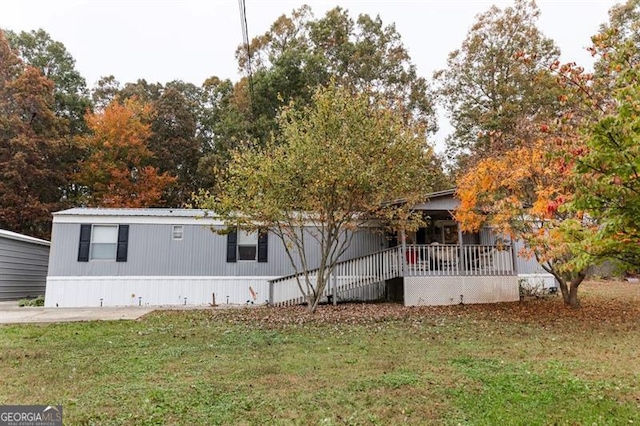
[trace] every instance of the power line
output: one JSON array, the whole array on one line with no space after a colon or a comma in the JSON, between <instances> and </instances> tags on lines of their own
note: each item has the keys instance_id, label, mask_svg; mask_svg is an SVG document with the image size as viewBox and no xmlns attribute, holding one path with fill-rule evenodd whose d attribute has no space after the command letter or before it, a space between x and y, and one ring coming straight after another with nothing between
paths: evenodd
<instances>
[{"instance_id":1,"label":"power line","mask_svg":"<svg viewBox=\"0 0 640 426\"><path fill-rule=\"evenodd\" d=\"M253 114L255 115L254 91L252 75L251 52L249 42L248 28L246 14L246 9L245 0L238 0L240 13L241 25L243 41L246 51L247 56L246 65L246 69L249 86L251 109Z\"/></svg>"}]
</instances>

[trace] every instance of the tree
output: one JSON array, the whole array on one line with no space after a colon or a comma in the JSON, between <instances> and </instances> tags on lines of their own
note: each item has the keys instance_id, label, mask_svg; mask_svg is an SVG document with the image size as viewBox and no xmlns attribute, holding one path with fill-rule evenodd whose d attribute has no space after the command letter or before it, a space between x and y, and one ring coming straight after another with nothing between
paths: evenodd
<instances>
[{"instance_id":1,"label":"tree","mask_svg":"<svg viewBox=\"0 0 640 426\"><path fill-rule=\"evenodd\" d=\"M638 27L640 20L640 0L627 0L626 2L615 5L609 10L609 22L602 24L594 40L594 45L590 48L591 52L597 59L595 63L595 88L600 91L610 92L616 84L616 76L610 68L611 64L609 54L628 42L631 49L626 52L630 64L637 64L640 60L640 35L638 31ZM636 46L633 50L632 45Z\"/></svg>"},{"instance_id":2,"label":"tree","mask_svg":"<svg viewBox=\"0 0 640 426\"><path fill-rule=\"evenodd\" d=\"M122 89L120 82L112 75L101 77L91 91L91 95L93 102L95 111L103 111L110 103L114 101Z\"/></svg>"},{"instance_id":3,"label":"tree","mask_svg":"<svg viewBox=\"0 0 640 426\"><path fill-rule=\"evenodd\" d=\"M62 193L67 177L66 164L60 161L63 151L60 135L63 124L54 112L54 85L52 81L43 76L39 70L30 66L25 67L21 60L14 54L3 32L0 32L0 227L42 238L48 238L50 234L51 212L63 206Z\"/></svg>"},{"instance_id":4,"label":"tree","mask_svg":"<svg viewBox=\"0 0 640 426\"><path fill-rule=\"evenodd\" d=\"M355 91L368 91L388 100L389 104L402 104L405 122L418 122L430 131L436 130L435 116L426 80L418 75L415 67L394 25L384 25L380 18L361 15L355 20L351 18L346 10L337 7L329 11L321 19L315 19L309 7L303 6L290 14L279 17L267 32L252 39L248 46L240 46L236 54L239 66L247 76L235 85L232 98L233 117L243 117L242 123L235 120L229 121L231 139L250 144L264 144L271 139L271 134L279 132L277 124L277 115L281 107L293 100L298 108L302 108L310 102L317 87L326 85L332 80Z\"/></svg>"},{"instance_id":5,"label":"tree","mask_svg":"<svg viewBox=\"0 0 640 426\"><path fill-rule=\"evenodd\" d=\"M310 9L304 6L292 13L291 17L281 16L272 26L269 32L255 39L251 50L255 56L261 57L258 69L268 69L267 64L271 64L271 82L284 101L298 97L309 100L315 87L327 84L331 79L354 90L375 92L388 99L402 103L408 119L412 119L426 126L429 131L434 131L436 126L426 80L418 75L394 25L385 26L379 16L374 18L362 13L354 22L346 10L337 7L328 11L323 18L314 20ZM242 66L246 61L240 48L239 62Z\"/></svg>"},{"instance_id":6,"label":"tree","mask_svg":"<svg viewBox=\"0 0 640 426\"><path fill-rule=\"evenodd\" d=\"M75 61L62 43L54 40L46 31L40 29L29 32L23 31L19 33L8 31L7 36L11 45L17 50L24 63L39 69L45 77L51 80L55 85L55 110L57 115L67 120L70 135L80 134L87 130L84 121L84 115L91 106L91 102L85 80L75 68Z\"/></svg>"},{"instance_id":7,"label":"tree","mask_svg":"<svg viewBox=\"0 0 640 426\"><path fill-rule=\"evenodd\" d=\"M121 103L116 99L107 106L104 111L87 114L86 121L91 131L89 135L78 138L79 143L87 148L89 152L87 159L81 163L77 178L78 182L86 188L85 203L90 206L113 207L154 207L161 205L163 193L166 187L174 183L175 178L152 167L152 154L147 145L151 134L150 125L145 123L150 113L150 107L140 102L134 97Z\"/></svg>"},{"instance_id":8,"label":"tree","mask_svg":"<svg viewBox=\"0 0 640 426\"><path fill-rule=\"evenodd\" d=\"M390 105L383 99L372 100L369 93L354 93L350 89L333 84L326 88L317 89L310 104L300 109L292 104L282 110L279 119L281 141L273 140L264 148L238 150L234 152L224 187L218 195L201 198L199 205L221 216L229 225L248 230L267 228L281 239L294 269L304 277L298 276L298 285L308 301L309 312L314 312L338 259L347 249L356 228L375 217L400 220L410 218L410 206L423 198L430 188L428 164L432 153L424 148L424 126L406 126L400 105ZM312 237L320 247L319 270L316 284L305 274L311 263L304 245Z\"/></svg>"},{"instance_id":9,"label":"tree","mask_svg":"<svg viewBox=\"0 0 640 426\"><path fill-rule=\"evenodd\" d=\"M595 75L578 72L565 72L569 86L582 96L585 109L590 109L591 115L586 122L586 146L577 157L576 165L578 192L572 208L586 211L590 217L598 223L598 232L594 234L590 245L591 255L613 259L627 269L640 271L640 166L640 84L640 38L637 31L640 25L640 1L632 0L615 7L610 11L611 23L602 26L600 33L593 37L592 53L598 58Z\"/></svg>"},{"instance_id":10,"label":"tree","mask_svg":"<svg viewBox=\"0 0 640 426\"><path fill-rule=\"evenodd\" d=\"M95 98L121 102L134 98L147 104L151 111L142 118L145 124L149 124L151 132L146 145L152 154L150 165L156 168L160 174L167 174L176 178L173 184L164 188L163 206L180 207L189 202L193 193L199 189L199 180L196 175L201 151L200 141L197 136L198 120L202 107L202 93L196 86L177 81L168 83L166 87L159 83L149 83L143 79L127 84L120 88L119 83L109 76L100 80L100 85L94 93Z\"/></svg>"},{"instance_id":11,"label":"tree","mask_svg":"<svg viewBox=\"0 0 640 426\"><path fill-rule=\"evenodd\" d=\"M535 121L540 122L548 121L557 115L559 87L549 68L558 60L559 51L552 40L545 37L537 28L536 21L540 12L533 0L516 0L513 7L508 7L502 10L494 6L484 13L479 15L459 50L450 53L445 70L438 71L435 75L438 85L438 92L451 120L454 131L447 141L447 150L449 158L456 161L455 167L463 173L470 170L479 159L498 154L515 146L535 142L535 135L518 133L528 129L523 123Z\"/></svg>"},{"instance_id":12,"label":"tree","mask_svg":"<svg viewBox=\"0 0 640 426\"><path fill-rule=\"evenodd\" d=\"M200 188L204 188L214 191L219 187L227 166L231 160L232 150L251 145L255 140L252 135L252 124L247 118L246 111L251 109L246 86L247 78L234 85L230 80L222 80L216 77L209 77L202 86L202 100L198 116L198 126L197 137L200 143L202 154L198 164L197 178Z\"/></svg>"},{"instance_id":13,"label":"tree","mask_svg":"<svg viewBox=\"0 0 640 426\"><path fill-rule=\"evenodd\" d=\"M183 206L191 200L191 195L199 190L198 181L195 177L200 155L199 143L196 137L196 119L194 106L175 88L170 88L164 90L157 101L153 103L153 118L151 122L151 129L152 133L147 146L153 153L153 160L151 164L161 173L166 173L176 177L174 184L167 187L163 198L168 206L176 207Z\"/></svg>"},{"instance_id":14,"label":"tree","mask_svg":"<svg viewBox=\"0 0 640 426\"><path fill-rule=\"evenodd\" d=\"M459 179L457 189L460 205L454 214L464 231L478 231L485 222L515 240L523 241L525 248L519 255L535 258L542 268L554 276L558 281L565 304L574 307L579 306L578 289L585 277L588 263L576 262L576 258L584 249L593 229L581 213L569 210L565 206L573 200L574 189L571 177L571 164L567 163L561 154L570 145L579 143L579 139L567 134L552 136L548 134L530 145L511 149L498 156L485 158L479 162L473 171L469 172Z\"/></svg>"}]
</instances>

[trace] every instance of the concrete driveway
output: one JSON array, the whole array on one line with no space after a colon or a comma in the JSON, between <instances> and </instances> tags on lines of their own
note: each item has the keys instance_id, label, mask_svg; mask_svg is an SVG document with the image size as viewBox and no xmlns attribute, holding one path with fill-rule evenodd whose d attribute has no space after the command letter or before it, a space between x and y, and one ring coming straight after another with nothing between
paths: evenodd
<instances>
[{"instance_id":1,"label":"concrete driveway","mask_svg":"<svg viewBox=\"0 0 640 426\"><path fill-rule=\"evenodd\" d=\"M33 307L18 307L18 301L12 301L10 302L0 302L0 324L29 323L49 323L83 321L106 320L133 320L153 311L153 308L137 307L107 307L85 308L55 308Z\"/></svg>"}]
</instances>

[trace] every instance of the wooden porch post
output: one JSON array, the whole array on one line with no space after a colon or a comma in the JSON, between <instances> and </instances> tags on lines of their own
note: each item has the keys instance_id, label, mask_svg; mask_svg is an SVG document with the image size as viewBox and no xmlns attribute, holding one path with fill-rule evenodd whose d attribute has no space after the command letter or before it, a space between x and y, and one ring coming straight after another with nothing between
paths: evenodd
<instances>
[{"instance_id":1,"label":"wooden porch post","mask_svg":"<svg viewBox=\"0 0 640 426\"><path fill-rule=\"evenodd\" d=\"M467 268L467 264L466 253L464 249L463 240L463 234L460 227L460 224L456 222L457 226L458 238L458 242L460 254L461 261L462 265L461 265L464 270L464 274L467 275L468 273Z\"/></svg>"},{"instance_id":2,"label":"wooden porch post","mask_svg":"<svg viewBox=\"0 0 640 426\"><path fill-rule=\"evenodd\" d=\"M330 277L332 286L332 301L334 306L337 306L337 285L336 268L334 268L332 272Z\"/></svg>"},{"instance_id":3,"label":"wooden porch post","mask_svg":"<svg viewBox=\"0 0 640 426\"><path fill-rule=\"evenodd\" d=\"M404 227L401 230L401 254L400 252L401 257L400 261L402 266L401 271L402 273L402 277L405 277L407 271L406 256L407 251L406 242L406 235Z\"/></svg>"},{"instance_id":4,"label":"wooden porch post","mask_svg":"<svg viewBox=\"0 0 640 426\"><path fill-rule=\"evenodd\" d=\"M515 248L516 241L510 236L509 237L511 244L512 265L512 275L516 275L517 277L517 262L516 258L517 254Z\"/></svg>"}]
</instances>

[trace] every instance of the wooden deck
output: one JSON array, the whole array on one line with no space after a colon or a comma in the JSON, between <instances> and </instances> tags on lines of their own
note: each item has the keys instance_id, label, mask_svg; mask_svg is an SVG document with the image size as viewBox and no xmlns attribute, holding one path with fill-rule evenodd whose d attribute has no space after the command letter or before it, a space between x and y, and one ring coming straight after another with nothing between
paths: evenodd
<instances>
[{"instance_id":1,"label":"wooden deck","mask_svg":"<svg viewBox=\"0 0 640 426\"><path fill-rule=\"evenodd\" d=\"M511 246L429 244L431 245L410 245L400 246L376 252L366 256L339 262L329 278L329 283L323 293L323 297L332 296L334 300L343 293L398 277L438 277L473 276L478 277L501 276L510 276L515 274ZM269 282L269 305L293 305L305 302L300 286L306 286L305 280L307 276L310 283L315 286L318 269L304 273L274 279Z\"/></svg>"}]
</instances>

